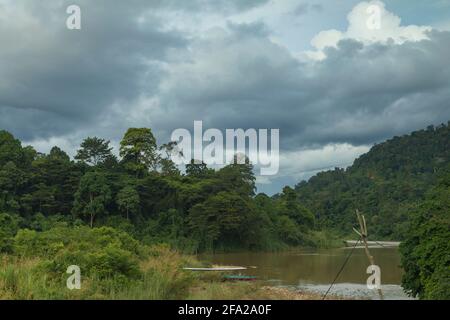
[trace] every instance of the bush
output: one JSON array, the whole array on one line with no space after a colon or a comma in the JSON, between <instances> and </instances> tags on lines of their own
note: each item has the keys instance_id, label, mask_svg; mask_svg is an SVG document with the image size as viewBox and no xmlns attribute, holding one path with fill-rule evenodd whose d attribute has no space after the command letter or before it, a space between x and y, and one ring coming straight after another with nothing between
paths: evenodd
<instances>
[{"instance_id":1,"label":"bush","mask_svg":"<svg viewBox=\"0 0 450 320\"><path fill-rule=\"evenodd\" d=\"M0 299L182 299L187 297L198 275L182 269L186 266L200 266L199 262L194 259L180 254L163 245L144 248L145 253L137 265L137 258L131 253L123 249L119 249L114 244L101 251L93 251L83 254L78 252L74 254L67 250L60 250L54 260L36 257L0 256ZM81 290L68 290L66 286L66 280L68 276L65 272L66 264L72 263L77 258L78 264L86 266L81 268L82 274ZM83 272L84 268L91 269L88 274ZM130 258L134 261L131 265Z\"/></svg>"},{"instance_id":2,"label":"bush","mask_svg":"<svg viewBox=\"0 0 450 320\"><path fill-rule=\"evenodd\" d=\"M21 222L22 222L22 218L14 214L0 213L0 253L11 253L13 249L13 238L16 234L19 229Z\"/></svg>"},{"instance_id":3,"label":"bush","mask_svg":"<svg viewBox=\"0 0 450 320\"><path fill-rule=\"evenodd\" d=\"M78 223L79 225L80 220L73 221L73 218L65 216L59 214L53 215L46 217L42 213L38 213L33 215L27 225L29 229L39 231L47 231L53 228L60 227L67 227L74 224Z\"/></svg>"},{"instance_id":4,"label":"bush","mask_svg":"<svg viewBox=\"0 0 450 320\"><path fill-rule=\"evenodd\" d=\"M68 265L78 265L82 271L82 275L95 276L101 279L118 276L135 277L139 276L138 260L143 251L139 243L126 233L105 227L92 229L85 227L70 228L66 227L58 227L42 232L21 229L15 238L15 252L21 257L39 257L44 259L42 266L47 270L56 275L64 275Z\"/></svg>"},{"instance_id":5,"label":"bush","mask_svg":"<svg viewBox=\"0 0 450 320\"><path fill-rule=\"evenodd\" d=\"M402 285L410 295L417 296L421 299L450 299L450 226L450 175L447 175L433 191L427 196L427 200L418 208L411 221L405 240L400 246L400 250L402 257L402 265L405 271L402 281Z\"/></svg>"}]
</instances>

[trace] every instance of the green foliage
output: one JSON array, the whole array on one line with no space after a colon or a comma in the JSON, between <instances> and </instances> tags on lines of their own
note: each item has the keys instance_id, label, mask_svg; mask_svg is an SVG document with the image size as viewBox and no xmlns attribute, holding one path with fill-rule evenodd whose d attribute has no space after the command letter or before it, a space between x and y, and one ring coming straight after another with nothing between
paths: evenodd
<instances>
[{"instance_id":1,"label":"green foliage","mask_svg":"<svg viewBox=\"0 0 450 320\"><path fill-rule=\"evenodd\" d=\"M177 143L173 141L162 145L159 149L162 153L158 160L160 169L162 175L169 176L176 176L180 175L180 171L172 160L171 156L180 156L181 154L177 148Z\"/></svg>"},{"instance_id":2,"label":"green foliage","mask_svg":"<svg viewBox=\"0 0 450 320\"><path fill-rule=\"evenodd\" d=\"M46 231L40 232L24 229L20 230L14 239L14 252L23 257L36 257L43 258L42 268L53 274L62 276L69 265L78 265L86 276L94 275L101 279L120 276L129 277L135 277L139 275L138 264L138 258L142 253L142 249L137 241L127 234L114 229L105 227L92 229L87 227L56 227Z\"/></svg>"},{"instance_id":3,"label":"green foliage","mask_svg":"<svg viewBox=\"0 0 450 320\"><path fill-rule=\"evenodd\" d=\"M439 183L428 195L425 202L418 207L410 223L405 241L401 244L402 264L405 271L402 281L403 287L413 296L417 296L422 299L450 299L450 204L450 170Z\"/></svg>"},{"instance_id":4,"label":"green foliage","mask_svg":"<svg viewBox=\"0 0 450 320\"><path fill-rule=\"evenodd\" d=\"M427 299L449 299L449 182L448 173L450 142L450 127L443 125L392 139L374 147L348 168L319 173L308 181L299 183L294 189L287 187L279 194L272 197L262 194L255 195L255 177L248 159L214 170L194 161L186 167L186 174L181 174L168 155L177 150L172 142L158 147L150 128L129 129L121 142L120 160L113 156L108 141L98 138L88 138L82 143L75 162L61 149L54 147L49 154L39 154L30 147L22 147L20 141L5 131L0 132L0 252L11 254L18 269L10 267L10 257L0 262L0 297L49 298L176 298L185 293L194 279L179 270L186 260L161 244L189 252L236 250L276 250L290 246L316 246L329 247L339 244L339 238L349 233L355 222L354 209L362 209L368 221L369 237L405 240L401 248L404 271L403 285L412 295ZM87 287L77 294L63 291L66 267L73 264L80 265Z\"/></svg>"},{"instance_id":5,"label":"green foliage","mask_svg":"<svg viewBox=\"0 0 450 320\"><path fill-rule=\"evenodd\" d=\"M23 220L21 217L15 214L0 213L0 253L9 253L13 251L13 237L15 236L19 229Z\"/></svg>"},{"instance_id":6,"label":"green foliage","mask_svg":"<svg viewBox=\"0 0 450 320\"><path fill-rule=\"evenodd\" d=\"M75 195L73 211L75 214L79 214L83 216L90 216L90 226L93 227L94 220L95 216L106 212L106 207L111 198L111 192L104 174L97 172L88 172L81 178L78 190Z\"/></svg>"},{"instance_id":7,"label":"green foliage","mask_svg":"<svg viewBox=\"0 0 450 320\"><path fill-rule=\"evenodd\" d=\"M196 281L195 275L182 269L185 265L198 265L198 262L189 257L181 255L165 246L145 247L138 245L138 251L134 246L136 242L125 235L110 228L92 229L84 227L75 229L50 230L59 236L51 236L48 232L40 233L33 232L19 236L19 244L17 248L21 255L0 256L0 299L182 299L187 297L190 289ZM66 265L74 264L74 260L81 265L81 290L68 290L66 286ZM52 245L58 250L52 251L56 256L51 256L48 251L42 249L42 245ZM28 244L39 248L38 252L34 253L29 250L22 251ZM62 232L68 232L69 240L63 238ZM92 244L92 249L88 244Z\"/></svg>"},{"instance_id":8,"label":"green foliage","mask_svg":"<svg viewBox=\"0 0 450 320\"><path fill-rule=\"evenodd\" d=\"M228 190L233 190L239 194L247 196L254 196L256 188L255 183L256 179L253 172L253 166L248 163L240 164L234 163L224 167L218 172L218 176L224 188Z\"/></svg>"},{"instance_id":9,"label":"green foliage","mask_svg":"<svg viewBox=\"0 0 450 320\"><path fill-rule=\"evenodd\" d=\"M292 245L297 245L303 243L302 234L298 228L298 225L291 219L287 216L283 215L283 216L279 217L276 226L281 239L285 242Z\"/></svg>"},{"instance_id":10,"label":"green foliage","mask_svg":"<svg viewBox=\"0 0 450 320\"><path fill-rule=\"evenodd\" d=\"M75 193L77 189L82 172L82 168L71 162L69 156L60 149L54 146L48 155L40 154L32 163L27 173L29 177L28 183L21 191L21 195L19 199L21 206L21 210L24 215L31 215L36 212L40 212L47 215L62 214L69 215L71 211Z\"/></svg>"},{"instance_id":11,"label":"green foliage","mask_svg":"<svg viewBox=\"0 0 450 320\"><path fill-rule=\"evenodd\" d=\"M137 176L150 169L156 169L158 158L156 140L153 135L151 129L145 128L130 128L125 134L120 144L120 156L123 157L123 162L126 168L137 175Z\"/></svg>"},{"instance_id":12,"label":"green foliage","mask_svg":"<svg viewBox=\"0 0 450 320\"><path fill-rule=\"evenodd\" d=\"M313 227L315 218L313 213L299 203L295 191L289 187L285 187L279 199L277 208L276 209L280 215L287 216L300 226L302 227L303 231Z\"/></svg>"},{"instance_id":13,"label":"green foliage","mask_svg":"<svg viewBox=\"0 0 450 320\"><path fill-rule=\"evenodd\" d=\"M252 165L246 158L241 164L235 156L235 162L218 170L214 170L193 160L183 175L169 158L177 150L175 142L158 146L151 130L146 128L131 128L125 134L120 146L120 161L114 157L108 141L95 137L86 138L81 144L75 162L61 149L54 147L49 154L37 154L31 147L22 147L20 142L7 132L0 131L0 211L22 218L21 227L43 232L56 227L71 227L86 223L92 226L110 226L126 232L149 244L167 243L174 247L191 252L240 249L271 250L287 246L330 246L338 238L349 233L355 222L354 209L358 208L365 213L369 226L369 235L374 238L403 238L407 232L410 213L435 183L441 171L449 162L449 126L434 128L420 131L377 145L367 154L362 156L349 168L320 173L308 181L298 184L295 189L287 187L277 196L255 195L255 178ZM2 232L3 250L11 250L10 233ZM334 230L331 237L328 230Z\"/></svg>"},{"instance_id":14,"label":"green foliage","mask_svg":"<svg viewBox=\"0 0 450 320\"><path fill-rule=\"evenodd\" d=\"M441 170L450 163L450 125L442 125L436 128L431 127L426 130L422 130L400 137L395 137L383 143L375 145L369 152L356 159L353 165L346 169L338 169L319 173L306 182L299 183L295 188L299 202L315 214L317 227L321 229L334 229L339 231L343 234L348 234L355 223L355 208L363 211L368 221L369 235L372 239L402 240L405 235L406 225L410 212L417 202L423 201L426 192L436 185Z\"/></svg>"},{"instance_id":15,"label":"green foliage","mask_svg":"<svg viewBox=\"0 0 450 320\"><path fill-rule=\"evenodd\" d=\"M117 202L119 209L126 213L126 218L129 219L129 214L132 213L137 213L139 209L140 200L139 195L135 188L131 186L127 186L122 189L121 189L117 195Z\"/></svg>"},{"instance_id":16,"label":"green foliage","mask_svg":"<svg viewBox=\"0 0 450 320\"><path fill-rule=\"evenodd\" d=\"M97 137L88 137L82 142L74 161L61 149L53 147L48 155L38 154L30 147L22 147L20 142L7 132L0 132L0 210L18 215L24 219L23 225L29 229L44 232L55 227L72 227L86 222L91 226L110 226L126 232L149 244L166 243L186 251L246 249L257 250L272 250L288 245L308 244L308 235L315 226L312 213L296 201L293 191L289 189L280 197L255 196L255 178L252 164L246 159L240 163L236 155L234 163L217 170L211 169L201 162L192 161L186 168L186 174L182 174L169 157L178 150L175 142L169 142L158 147L151 130L147 128L131 128L125 134L120 145L120 161L114 157L108 141Z\"/></svg>"},{"instance_id":17,"label":"green foliage","mask_svg":"<svg viewBox=\"0 0 450 320\"><path fill-rule=\"evenodd\" d=\"M196 205L189 211L189 225L194 235L200 242L200 249L213 249L219 247L226 247L227 245L236 246L240 243L245 243L245 239L248 235L247 232L248 220L252 210L254 210L249 202L236 193L219 192L219 193L208 198L205 202Z\"/></svg>"},{"instance_id":18,"label":"green foliage","mask_svg":"<svg viewBox=\"0 0 450 320\"><path fill-rule=\"evenodd\" d=\"M8 132L0 130L0 168L4 166L6 163L10 162L14 163L17 167L24 167L27 165L26 160L31 160L28 156L30 151L32 152L32 149L27 149L27 153L22 147L20 141L16 139Z\"/></svg>"},{"instance_id":19,"label":"green foliage","mask_svg":"<svg viewBox=\"0 0 450 320\"><path fill-rule=\"evenodd\" d=\"M186 174L191 177L200 178L204 178L208 176L208 174L212 173L210 169L208 169L207 165L204 163L197 160L192 159L190 163L186 165Z\"/></svg>"},{"instance_id":20,"label":"green foliage","mask_svg":"<svg viewBox=\"0 0 450 320\"><path fill-rule=\"evenodd\" d=\"M7 210L13 212L18 212L19 206L16 200L17 196L17 192L23 185L26 181L23 171L18 168L13 162L8 162L0 169L0 209Z\"/></svg>"},{"instance_id":21,"label":"green foliage","mask_svg":"<svg viewBox=\"0 0 450 320\"><path fill-rule=\"evenodd\" d=\"M78 151L76 157L74 158L78 160L92 166L96 166L106 162L108 159L113 157L111 152L112 148L109 145L110 142L96 137L88 137L82 142L81 147Z\"/></svg>"}]
</instances>

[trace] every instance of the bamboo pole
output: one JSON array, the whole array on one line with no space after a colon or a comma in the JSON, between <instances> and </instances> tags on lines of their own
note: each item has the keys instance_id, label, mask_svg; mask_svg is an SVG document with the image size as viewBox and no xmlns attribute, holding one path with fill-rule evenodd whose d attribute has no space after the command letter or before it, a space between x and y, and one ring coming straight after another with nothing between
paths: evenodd
<instances>
[{"instance_id":1,"label":"bamboo pole","mask_svg":"<svg viewBox=\"0 0 450 320\"><path fill-rule=\"evenodd\" d=\"M365 252L371 265L375 265L375 262L373 257L370 253L368 246L367 239L367 228L365 218L359 211L360 210L356 210L356 213L360 227L360 232L356 231L358 230L353 230L360 235L363 241L365 249ZM381 300L383 300L384 299L383 294L381 288L378 288L377 290Z\"/></svg>"}]
</instances>

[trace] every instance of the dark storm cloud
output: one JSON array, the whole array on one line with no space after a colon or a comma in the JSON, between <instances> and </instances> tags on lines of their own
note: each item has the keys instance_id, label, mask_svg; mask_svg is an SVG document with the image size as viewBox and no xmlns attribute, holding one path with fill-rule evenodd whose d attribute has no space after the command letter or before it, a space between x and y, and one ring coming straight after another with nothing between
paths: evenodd
<instances>
[{"instance_id":1,"label":"dark storm cloud","mask_svg":"<svg viewBox=\"0 0 450 320\"><path fill-rule=\"evenodd\" d=\"M92 127L112 104L131 105L144 91L147 96L154 93L164 72L161 66L169 49L185 47L188 42L182 32L174 30L164 30L164 22L157 12L175 6L179 10L211 10L222 11L244 10L265 1L143 1L75 1L81 7L82 19L82 30L74 31L66 29L66 9L74 1L24 1L2 5L3 12L0 16L0 41L2 45L0 52L0 128L8 129L23 139L29 140L66 134L79 129Z\"/></svg>"},{"instance_id":2,"label":"dark storm cloud","mask_svg":"<svg viewBox=\"0 0 450 320\"><path fill-rule=\"evenodd\" d=\"M282 133L282 146L286 149L296 149L309 146L320 146L331 143L371 144L397 134L401 134L435 123L446 122L450 117L450 108L447 101L450 95L450 68L446 61L450 53L450 32L431 32L428 40L398 44L389 43L365 45L353 40L342 40L336 49L327 49L327 59L313 63L301 63L283 48L273 43L257 27L252 35L250 27L233 27L228 33L195 43L192 51L186 62L174 66L166 84L169 88L162 96L162 105L170 105L183 121L166 118L167 125L176 127L185 125L196 119L206 120L207 126L222 128L280 128Z\"/></svg>"},{"instance_id":3,"label":"dark storm cloud","mask_svg":"<svg viewBox=\"0 0 450 320\"><path fill-rule=\"evenodd\" d=\"M67 30L65 24L67 3L63 2L54 5L46 1L42 7L30 2L10 9L11 15L5 15L0 22L0 40L4 49L0 51L0 104L2 115L0 119L0 126L12 131L24 139L65 134L80 127L94 124L98 115L104 112L114 102L128 103L137 97L143 89L145 83L145 90L154 90L158 84L159 72L158 61L162 60L168 48L184 46L185 42L182 36L176 32L160 31L161 22L153 16L147 16L139 23L137 19L145 7L100 6L100 2L80 2L82 12L82 30L76 31Z\"/></svg>"},{"instance_id":4,"label":"dark storm cloud","mask_svg":"<svg viewBox=\"0 0 450 320\"><path fill-rule=\"evenodd\" d=\"M244 24L225 23L225 28L215 28L201 34L189 34L183 30L167 27L164 11L208 12L241 12L267 1L77 1L82 9L82 31L70 31L65 28L65 8L73 1L47 2L22 1L20 5L9 4L7 14L0 15L0 126L29 141L53 137L97 135L117 141L125 128L132 126L151 126L162 143L168 139L171 131L177 128L192 128L193 120L203 120L205 127L226 128L281 128L281 147L292 150L335 143L368 144L450 119L450 68L447 60L450 55L450 32L431 32L428 40L416 42L363 44L352 40L342 40L336 48L326 50L326 60L302 62L287 49L270 41L271 31L264 23ZM305 10L320 10L309 6Z\"/></svg>"}]
</instances>

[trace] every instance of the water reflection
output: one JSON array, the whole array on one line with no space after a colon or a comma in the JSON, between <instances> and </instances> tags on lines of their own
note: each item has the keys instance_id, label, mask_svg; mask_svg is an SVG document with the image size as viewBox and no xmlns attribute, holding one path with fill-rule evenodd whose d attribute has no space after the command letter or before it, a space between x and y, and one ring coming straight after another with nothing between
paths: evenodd
<instances>
[{"instance_id":1,"label":"water reflection","mask_svg":"<svg viewBox=\"0 0 450 320\"><path fill-rule=\"evenodd\" d=\"M245 270L242 274L254 275L261 279L276 285L314 288L319 290L331 283L340 269L350 251L346 248L338 249L325 249L314 251L304 251L273 253L258 253L250 252L207 255L201 255L199 259L221 265L254 266L257 268ZM397 248L372 248L371 252L377 265L381 268L381 283L392 291L399 291L398 295L404 296L400 287L402 272L400 265L400 256ZM344 288L356 287L360 292L362 286L363 290L369 275L365 273L369 263L363 249L355 249L349 261L336 282L343 285L335 287L347 292Z\"/></svg>"}]
</instances>

